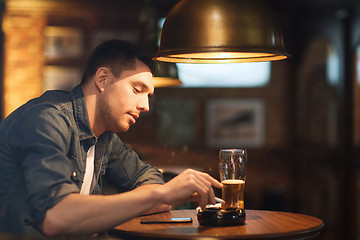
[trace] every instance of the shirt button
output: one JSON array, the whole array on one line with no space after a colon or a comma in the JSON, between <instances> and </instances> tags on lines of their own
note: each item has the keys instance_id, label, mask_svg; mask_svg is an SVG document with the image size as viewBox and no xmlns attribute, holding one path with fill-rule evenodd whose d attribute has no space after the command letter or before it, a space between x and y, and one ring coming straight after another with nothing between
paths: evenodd
<instances>
[{"instance_id":1,"label":"shirt button","mask_svg":"<svg viewBox=\"0 0 360 240\"><path fill-rule=\"evenodd\" d=\"M77 174L74 170L74 173L73 171L71 177L73 180L77 180Z\"/></svg>"}]
</instances>

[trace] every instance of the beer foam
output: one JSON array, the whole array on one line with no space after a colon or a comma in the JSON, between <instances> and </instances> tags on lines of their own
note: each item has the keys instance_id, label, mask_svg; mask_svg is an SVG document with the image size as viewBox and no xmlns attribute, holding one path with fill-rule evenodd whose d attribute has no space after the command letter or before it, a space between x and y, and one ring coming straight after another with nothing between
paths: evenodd
<instances>
[{"instance_id":1,"label":"beer foam","mask_svg":"<svg viewBox=\"0 0 360 240\"><path fill-rule=\"evenodd\" d=\"M225 179L227 180L223 180L222 183L225 184L244 184L245 182L244 180L236 179Z\"/></svg>"}]
</instances>

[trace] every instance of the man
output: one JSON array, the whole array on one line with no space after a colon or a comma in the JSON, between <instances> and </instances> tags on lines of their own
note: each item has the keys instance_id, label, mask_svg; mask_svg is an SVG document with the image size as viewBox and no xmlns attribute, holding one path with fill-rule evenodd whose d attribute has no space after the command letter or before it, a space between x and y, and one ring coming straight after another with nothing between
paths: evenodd
<instances>
[{"instance_id":1,"label":"man","mask_svg":"<svg viewBox=\"0 0 360 240\"><path fill-rule=\"evenodd\" d=\"M70 92L60 91L49 91L25 104L8 116L0 125L0 231L35 236L62 236L85 235L103 231L130 219L145 213L168 210L171 204L195 201L202 207L210 203L215 203L213 187L221 187L220 183L207 174L188 169L164 185L160 172L154 168L141 162L136 154L123 143L116 134L128 130L130 126L136 122L142 112L149 111L149 98L154 92L150 63L136 51L131 44L117 39L101 43L94 51L88 61L81 84ZM100 195L102 174L111 183L121 189L122 193L108 196Z\"/></svg>"}]
</instances>

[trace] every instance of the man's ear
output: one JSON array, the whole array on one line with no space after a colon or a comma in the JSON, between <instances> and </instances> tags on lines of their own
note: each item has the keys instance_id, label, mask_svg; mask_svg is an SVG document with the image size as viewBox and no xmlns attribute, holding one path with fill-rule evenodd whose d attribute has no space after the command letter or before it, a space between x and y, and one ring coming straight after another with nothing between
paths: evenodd
<instances>
[{"instance_id":1,"label":"man's ear","mask_svg":"<svg viewBox=\"0 0 360 240\"><path fill-rule=\"evenodd\" d=\"M104 67L99 67L95 74L95 84L99 90L100 91L102 92L104 89L107 82L108 80L109 82L109 74L110 72L108 68Z\"/></svg>"}]
</instances>

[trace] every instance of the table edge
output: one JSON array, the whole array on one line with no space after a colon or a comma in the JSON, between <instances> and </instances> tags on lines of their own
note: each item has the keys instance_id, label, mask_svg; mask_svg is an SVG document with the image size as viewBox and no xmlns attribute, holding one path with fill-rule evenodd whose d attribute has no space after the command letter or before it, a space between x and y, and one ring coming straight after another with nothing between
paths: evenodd
<instances>
[{"instance_id":1,"label":"table edge","mask_svg":"<svg viewBox=\"0 0 360 240\"><path fill-rule=\"evenodd\" d=\"M248 235L246 236L232 235L222 236L202 235L200 236L191 234L189 235L183 235L178 237L174 235L170 239L201 239L205 238L210 240L211 239L220 239L224 240L237 239L254 239L252 240L261 239L287 239L292 236L289 231L284 233L259 234ZM285 213L290 214L301 215L314 218L322 222L318 226L304 230L298 230L291 233L300 233L296 235L302 239L308 239L312 237L315 237L319 235L321 230L324 226L324 221L316 217L299 213L288 212L284 211L259 210L250 209L245 209L245 211L253 211L270 212ZM144 239L169 239L169 236L160 236L155 233L145 233L133 231L127 231L116 229L115 228L108 231L116 236L123 237L134 239L140 238ZM182 211L186 210L196 212L196 209L185 209L183 210L170 210L170 212ZM295 238L289 238L294 240Z\"/></svg>"}]
</instances>

